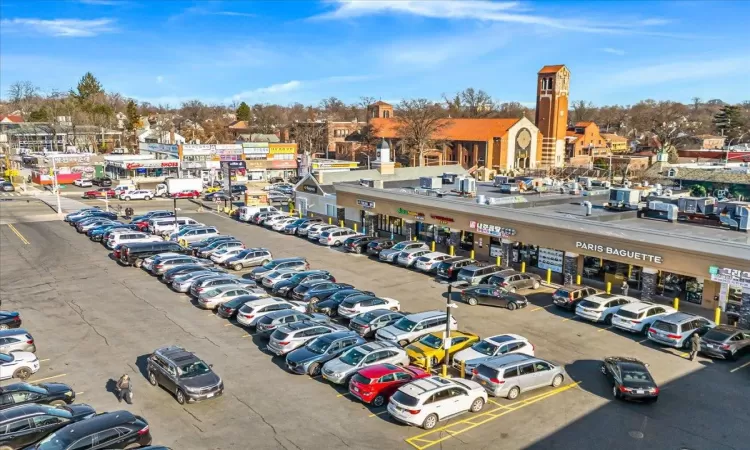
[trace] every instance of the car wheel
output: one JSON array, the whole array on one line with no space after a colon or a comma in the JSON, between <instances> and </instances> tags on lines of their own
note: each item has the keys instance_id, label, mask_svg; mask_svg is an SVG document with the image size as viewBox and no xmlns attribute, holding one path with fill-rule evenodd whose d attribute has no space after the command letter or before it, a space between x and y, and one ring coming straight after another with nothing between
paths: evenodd
<instances>
[{"instance_id":1,"label":"car wheel","mask_svg":"<svg viewBox=\"0 0 750 450\"><path fill-rule=\"evenodd\" d=\"M186 399L185 396L185 395L181 389L177 389L176 394L176 400L180 405L184 404Z\"/></svg>"},{"instance_id":2,"label":"car wheel","mask_svg":"<svg viewBox=\"0 0 750 450\"><path fill-rule=\"evenodd\" d=\"M21 380L25 380L29 378L31 376L31 372L28 368L24 367L17 369L13 374L13 378L17 378Z\"/></svg>"},{"instance_id":3,"label":"car wheel","mask_svg":"<svg viewBox=\"0 0 750 450\"><path fill-rule=\"evenodd\" d=\"M472 306L476 306L478 304L478 300L477 299L473 297L469 297L467 300L467 303Z\"/></svg>"},{"instance_id":4,"label":"car wheel","mask_svg":"<svg viewBox=\"0 0 750 450\"><path fill-rule=\"evenodd\" d=\"M512 388L511 388L508 393L507 395L507 399L513 400L517 398L520 394L520 389L516 386Z\"/></svg>"},{"instance_id":5,"label":"car wheel","mask_svg":"<svg viewBox=\"0 0 750 450\"><path fill-rule=\"evenodd\" d=\"M269 263L271 261L269 260L265 260L261 262L261 266L263 266Z\"/></svg>"},{"instance_id":6,"label":"car wheel","mask_svg":"<svg viewBox=\"0 0 750 450\"><path fill-rule=\"evenodd\" d=\"M131 199L131 197L129 196L127 196L123 199L126 201L130 201Z\"/></svg>"},{"instance_id":7,"label":"car wheel","mask_svg":"<svg viewBox=\"0 0 750 450\"><path fill-rule=\"evenodd\" d=\"M141 268L143 264L143 260L139 258L137 258L134 262L133 264L135 268Z\"/></svg>"},{"instance_id":8,"label":"car wheel","mask_svg":"<svg viewBox=\"0 0 750 450\"><path fill-rule=\"evenodd\" d=\"M561 374L557 374L553 379L551 385L553 387L559 387L562 383L564 379L563 375Z\"/></svg>"},{"instance_id":9,"label":"car wheel","mask_svg":"<svg viewBox=\"0 0 750 450\"><path fill-rule=\"evenodd\" d=\"M508 303L507 309L511 311L515 310L517 306L516 305L514 302L509 302L511 303Z\"/></svg>"},{"instance_id":10,"label":"car wheel","mask_svg":"<svg viewBox=\"0 0 750 450\"><path fill-rule=\"evenodd\" d=\"M645 335L647 334L649 327L649 325L648 324L644 324L639 331L641 333L639 334Z\"/></svg>"},{"instance_id":11,"label":"car wheel","mask_svg":"<svg viewBox=\"0 0 750 450\"><path fill-rule=\"evenodd\" d=\"M318 363L314 363L309 366L308 370L308 374L313 377L320 375L321 369L321 365Z\"/></svg>"},{"instance_id":12,"label":"car wheel","mask_svg":"<svg viewBox=\"0 0 750 450\"><path fill-rule=\"evenodd\" d=\"M615 399L619 399L620 397L620 393L616 385L613 385L612 390L613 396Z\"/></svg>"},{"instance_id":13,"label":"car wheel","mask_svg":"<svg viewBox=\"0 0 750 450\"><path fill-rule=\"evenodd\" d=\"M469 410L474 413L481 411L483 409L485 402L483 401L485 400L480 397L480 398L475 399L471 406Z\"/></svg>"},{"instance_id":14,"label":"car wheel","mask_svg":"<svg viewBox=\"0 0 750 450\"><path fill-rule=\"evenodd\" d=\"M538 289L541 285L539 281L535 281L532 287L532 289Z\"/></svg>"},{"instance_id":15,"label":"car wheel","mask_svg":"<svg viewBox=\"0 0 750 450\"><path fill-rule=\"evenodd\" d=\"M156 386L157 386L158 382L154 373L155 372L149 371L148 374L148 380L151 385Z\"/></svg>"},{"instance_id":16,"label":"car wheel","mask_svg":"<svg viewBox=\"0 0 750 450\"><path fill-rule=\"evenodd\" d=\"M610 314L605 317L604 322L607 325L611 325L612 321L612 314Z\"/></svg>"},{"instance_id":17,"label":"car wheel","mask_svg":"<svg viewBox=\"0 0 750 450\"><path fill-rule=\"evenodd\" d=\"M237 264L233 265L233 270L237 271L241 270L243 266L241 265L243 264Z\"/></svg>"},{"instance_id":18,"label":"car wheel","mask_svg":"<svg viewBox=\"0 0 750 450\"><path fill-rule=\"evenodd\" d=\"M433 428L437 425L438 421L438 416L435 414L429 414L425 419L422 425L423 430L424 429L429 430Z\"/></svg>"},{"instance_id":19,"label":"car wheel","mask_svg":"<svg viewBox=\"0 0 750 450\"><path fill-rule=\"evenodd\" d=\"M6 324L0 324L0 330L8 330L9 328L10 327Z\"/></svg>"}]
</instances>

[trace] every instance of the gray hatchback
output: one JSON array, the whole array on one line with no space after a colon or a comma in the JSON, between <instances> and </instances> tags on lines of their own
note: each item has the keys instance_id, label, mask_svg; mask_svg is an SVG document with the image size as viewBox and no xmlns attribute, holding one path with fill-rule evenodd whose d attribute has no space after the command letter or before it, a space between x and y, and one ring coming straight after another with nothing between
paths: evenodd
<instances>
[{"instance_id":1,"label":"gray hatchback","mask_svg":"<svg viewBox=\"0 0 750 450\"><path fill-rule=\"evenodd\" d=\"M328 361L339 356L348 349L366 343L365 339L351 331L339 331L320 336L309 342L303 347L297 349L288 354L286 358L286 364L288 369L292 372L298 374L303 374L307 373L311 376L319 376L322 365Z\"/></svg>"},{"instance_id":2,"label":"gray hatchback","mask_svg":"<svg viewBox=\"0 0 750 450\"><path fill-rule=\"evenodd\" d=\"M364 337L373 337L378 329L386 327L393 324L400 319L404 317L404 314L386 309L377 309L360 314L354 317L350 320L349 327L351 330Z\"/></svg>"},{"instance_id":3,"label":"gray hatchback","mask_svg":"<svg viewBox=\"0 0 750 450\"><path fill-rule=\"evenodd\" d=\"M709 330L702 337L700 343L700 353L713 357L735 360L744 354L750 353L750 330L745 330L727 325L719 325Z\"/></svg>"},{"instance_id":4,"label":"gray hatchback","mask_svg":"<svg viewBox=\"0 0 750 450\"><path fill-rule=\"evenodd\" d=\"M19 351L35 353L36 347L32 335L24 329L11 329L7 330L0 330L0 353L9 353Z\"/></svg>"}]
</instances>

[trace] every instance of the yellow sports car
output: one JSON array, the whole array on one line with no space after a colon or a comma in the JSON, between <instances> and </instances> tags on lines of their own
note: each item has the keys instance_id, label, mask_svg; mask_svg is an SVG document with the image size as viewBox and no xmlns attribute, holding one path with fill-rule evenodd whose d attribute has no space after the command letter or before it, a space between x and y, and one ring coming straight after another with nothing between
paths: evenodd
<instances>
[{"instance_id":1,"label":"yellow sports car","mask_svg":"<svg viewBox=\"0 0 750 450\"><path fill-rule=\"evenodd\" d=\"M209 187L204 190L204 193L212 193L220 191L223 188L216 186L212 187Z\"/></svg>"},{"instance_id":2,"label":"yellow sports car","mask_svg":"<svg viewBox=\"0 0 750 450\"><path fill-rule=\"evenodd\" d=\"M444 344L443 340L444 332L435 332L425 335L405 348L410 359L414 365L425 368L428 366L433 367L443 362L445 354ZM470 333L453 330L451 333L451 345L448 353L451 355L470 346L479 341L479 336Z\"/></svg>"}]
</instances>

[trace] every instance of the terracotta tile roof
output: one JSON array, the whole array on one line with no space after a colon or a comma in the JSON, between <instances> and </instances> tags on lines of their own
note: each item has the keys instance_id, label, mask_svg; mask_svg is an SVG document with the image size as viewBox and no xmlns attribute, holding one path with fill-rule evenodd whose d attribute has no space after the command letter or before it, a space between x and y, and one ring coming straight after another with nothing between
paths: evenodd
<instances>
[{"instance_id":1,"label":"terracotta tile roof","mask_svg":"<svg viewBox=\"0 0 750 450\"><path fill-rule=\"evenodd\" d=\"M0 114L0 122L23 123L24 121L22 116L18 115L4 114Z\"/></svg>"},{"instance_id":2,"label":"terracotta tile roof","mask_svg":"<svg viewBox=\"0 0 750 450\"><path fill-rule=\"evenodd\" d=\"M576 130L566 130L566 136L571 137L578 137L578 134L574 131Z\"/></svg>"},{"instance_id":3,"label":"terracotta tile roof","mask_svg":"<svg viewBox=\"0 0 750 450\"><path fill-rule=\"evenodd\" d=\"M575 127L584 127L582 128L588 127L588 126L593 124L595 122L588 121L584 121L582 122L577 122L575 125Z\"/></svg>"},{"instance_id":4,"label":"terracotta tile roof","mask_svg":"<svg viewBox=\"0 0 750 450\"><path fill-rule=\"evenodd\" d=\"M228 128L233 129L249 129L249 125L247 121L236 121L228 126Z\"/></svg>"},{"instance_id":5,"label":"terracotta tile roof","mask_svg":"<svg viewBox=\"0 0 750 450\"><path fill-rule=\"evenodd\" d=\"M624 142L622 141L627 142L628 140L626 137L617 135L618 134L605 133L601 133L601 136L605 139L611 141Z\"/></svg>"},{"instance_id":6,"label":"terracotta tile roof","mask_svg":"<svg viewBox=\"0 0 750 450\"><path fill-rule=\"evenodd\" d=\"M510 118L512 119L444 119L445 126L437 134L433 139L452 140L481 141L487 141L495 137L501 137L505 135L510 127L517 123L520 119ZM398 119L390 118L375 118L370 121L376 137L397 138Z\"/></svg>"},{"instance_id":7,"label":"terracotta tile roof","mask_svg":"<svg viewBox=\"0 0 750 450\"><path fill-rule=\"evenodd\" d=\"M382 101L378 101L369 106L393 106L388 103Z\"/></svg>"},{"instance_id":8,"label":"terracotta tile roof","mask_svg":"<svg viewBox=\"0 0 750 450\"><path fill-rule=\"evenodd\" d=\"M564 65L547 65L542 68L538 73L556 73L566 66Z\"/></svg>"}]
</instances>

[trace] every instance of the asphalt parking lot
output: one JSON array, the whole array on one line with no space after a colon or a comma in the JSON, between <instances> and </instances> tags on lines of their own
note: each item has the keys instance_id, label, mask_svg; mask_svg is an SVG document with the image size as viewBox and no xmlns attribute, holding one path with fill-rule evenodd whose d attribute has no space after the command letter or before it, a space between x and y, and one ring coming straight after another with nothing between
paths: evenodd
<instances>
[{"instance_id":1,"label":"asphalt parking lot","mask_svg":"<svg viewBox=\"0 0 750 450\"><path fill-rule=\"evenodd\" d=\"M147 418L156 442L177 449L318 448L493 448L516 449L673 449L708 450L749 448L750 436L750 369L747 358L734 363L699 358L691 363L684 353L653 346L641 336L633 336L574 319L572 314L551 306L550 289L529 293L531 306L517 311L460 304L454 311L461 329L484 336L508 332L523 335L535 345L537 355L563 365L568 375L563 386L524 393L515 402L495 398L478 414L466 414L442 423L430 432L393 423L383 409L368 408L322 380L289 374L283 368L283 358L273 358L262 350L263 343L243 329L193 305L187 296L173 292L142 270L122 267L110 260L105 248L76 233L73 228L58 220L29 221L28 203L0 202L0 218L14 216L14 223L0 225L0 289L4 309L21 311L25 326L34 336L43 368L30 381L58 381L71 384L79 394L77 399L105 412L125 407ZM400 300L403 309L411 312L445 308L445 287L422 274L403 269L232 220L210 212L196 212L197 205L184 204L183 213L243 240L247 246L267 246L276 257L305 256L314 268L328 269L338 280ZM208 361L225 380L225 396L198 404L179 406L167 391L150 386L143 375L145 359L156 347L179 343ZM599 361L609 355L635 356L645 361L663 390L657 405L625 404L611 399L610 389L599 372ZM111 389L115 379L127 372L134 380L135 405L119 405ZM153 210L167 207L163 205L148 204ZM133 202L138 212L144 202Z\"/></svg>"}]
</instances>

